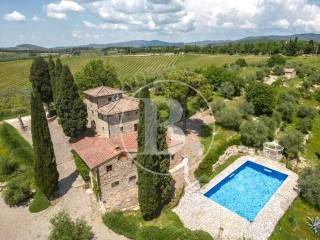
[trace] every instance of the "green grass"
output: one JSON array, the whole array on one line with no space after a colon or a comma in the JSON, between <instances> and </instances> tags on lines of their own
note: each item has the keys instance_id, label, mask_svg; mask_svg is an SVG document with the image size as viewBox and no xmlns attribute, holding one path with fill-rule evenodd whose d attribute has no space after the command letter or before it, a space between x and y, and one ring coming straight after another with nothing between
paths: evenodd
<instances>
[{"instance_id":1,"label":"green grass","mask_svg":"<svg viewBox=\"0 0 320 240\"><path fill-rule=\"evenodd\" d=\"M211 176L214 177L216 176L225 169L237 160L241 155L235 155L230 157L225 161L225 162L216 168L213 172Z\"/></svg>"},{"instance_id":2,"label":"green grass","mask_svg":"<svg viewBox=\"0 0 320 240\"><path fill-rule=\"evenodd\" d=\"M18 164L18 170L15 174L19 175L20 174L27 176L27 178L33 181L33 150L31 146L18 132L15 128L8 124L5 123L0 125L0 158L7 159Z\"/></svg>"},{"instance_id":3,"label":"green grass","mask_svg":"<svg viewBox=\"0 0 320 240\"><path fill-rule=\"evenodd\" d=\"M199 166L195 171L195 175L202 185L203 184L207 183L216 175L212 170L212 165L216 163L219 159L219 158L225 151L228 147L234 145L239 144L240 139L238 133L216 126L214 130L212 125L204 126L202 130L202 139L201 141L204 147L205 151L205 156ZM214 137L212 134L214 131Z\"/></svg>"},{"instance_id":4,"label":"green grass","mask_svg":"<svg viewBox=\"0 0 320 240\"><path fill-rule=\"evenodd\" d=\"M320 160L316 153L318 153L320 157L320 116L317 116L314 121L312 130L312 134L310 139L306 145L304 149L303 156L306 160L312 164L320 163Z\"/></svg>"},{"instance_id":5,"label":"green grass","mask_svg":"<svg viewBox=\"0 0 320 240\"><path fill-rule=\"evenodd\" d=\"M29 207L29 211L32 213L34 213L42 211L46 209L50 206L51 206L51 203L47 198L42 192L38 191L35 196L30 206Z\"/></svg>"},{"instance_id":6,"label":"green grass","mask_svg":"<svg viewBox=\"0 0 320 240\"><path fill-rule=\"evenodd\" d=\"M103 217L103 222L112 230L117 233L125 236L131 239L138 240L164 240L162 239L171 240L212 240L212 237L208 233L201 231L192 231L184 227L181 221L177 215L168 208L165 208L159 217L153 220L149 221L144 221L139 211L135 211L117 212L106 213Z\"/></svg>"},{"instance_id":7,"label":"green grass","mask_svg":"<svg viewBox=\"0 0 320 240\"><path fill-rule=\"evenodd\" d=\"M308 227L307 222L307 217L316 217L316 216L320 217L320 211L310 205L300 197L298 197L278 223L270 239L273 240L281 240L285 239L296 240L314 240L318 239Z\"/></svg>"}]
</instances>

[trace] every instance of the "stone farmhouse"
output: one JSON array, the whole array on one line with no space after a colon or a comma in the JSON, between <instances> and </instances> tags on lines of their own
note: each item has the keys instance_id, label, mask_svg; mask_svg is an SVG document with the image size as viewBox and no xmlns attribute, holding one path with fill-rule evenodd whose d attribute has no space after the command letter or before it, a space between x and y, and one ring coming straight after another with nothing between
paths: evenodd
<instances>
[{"instance_id":1,"label":"stone farmhouse","mask_svg":"<svg viewBox=\"0 0 320 240\"><path fill-rule=\"evenodd\" d=\"M86 137L73 144L72 148L82 159L90 169L90 183L91 187L97 185L100 189L100 193L99 200L107 210L127 208L138 205L137 171L137 167L135 163L137 152L137 129L139 118L138 99L126 96L124 92L120 90L103 86L85 91L84 90L85 97L84 101L87 107L88 115L88 123L89 127L96 131L96 135L92 137ZM172 140L167 136L168 150L172 161L179 157L173 154L181 142Z\"/></svg>"}]
</instances>

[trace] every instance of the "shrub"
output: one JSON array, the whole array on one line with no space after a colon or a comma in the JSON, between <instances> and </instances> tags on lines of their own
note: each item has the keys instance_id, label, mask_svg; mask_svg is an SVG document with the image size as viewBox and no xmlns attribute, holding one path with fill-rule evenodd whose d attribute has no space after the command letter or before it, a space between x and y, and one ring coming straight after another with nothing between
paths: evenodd
<instances>
[{"instance_id":1,"label":"shrub","mask_svg":"<svg viewBox=\"0 0 320 240\"><path fill-rule=\"evenodd\" d=\"M221 126L227 129L236 130L236 131L239 130L240 122L241 124L242 114L238 111L240 110L235 109L231 108L233 109L225 109L220 111L216 113L215 117L216 119L216 123Z\"/></svg>"},{"instance_id":2,"label":"shrub","mask_svg":"<svg viewBox=\"0 0 320 240\"><path fill-rule=\"evenodd\" d=\"M320 208L320 180L319 182L320 176L320 166L318 166L313 168L309 167L304 169L301 173L298 180L298 184L300 189L301 196L311 204L317 207L318 208Z\"/></svg>"},{"instance_id":3,"label":"shrub","mask_svg":"<svg viewBox=\"0 0 320 240\"><path fill-rule=\"evenodd\" d=\"M52 225L52 229L49 238L51 240L59 240L63 239L70 240L88 240L93 239L93 234L91 230L91 228L87 223L87 222L82 219L77 219L74 222L66 212L60 212L51 219L50 222Z\"/></svg>"},{"instance_id":4,"label":"shrub","mask_svg":"<svg viewBox=\"0 0 320 240\"><path fill-rule=\"evenodd\" d=\"M89 174L90 170L88 166L86 164L77 153L73 151L73 155L75 160L75 163L77 170L85 182L89 181L90 180L90 176Z\"/></svg>"},{"instance_id":5,"label":"shrub","mask_svg":"<svg viewBox=\"0 0 320 240\"><path fill-rule=\"evenodd\" d=\"M308 221L308 225L311 231L312 230L316 235L320 236L320 219L318 217L314 218L310 218L309 216Z\"/></svg>"},{"instance_id":6,"label":"shrub","mask_svg":"<svg viewBox=\"0 0 320 240\"><path fill-rule=\"evenodd\" d=\"M303 147L303 137L302 133L294 129L289 129L280 135L280 139L279 143L284 147L285 154L290 158L298 157L299 150L300 151L301 151Z\"/></svg>"},{"instance_id":7,"label":"shrub","mask_svg":"<svg viewBox=\"0 0 320 240\"><path fill-rule=\"evenodd\" d=\"M303 133L306 134L312 129L313 121L312 119L308 118L304 118L299 120L297 125L297 129Z\"/></svg>"},{"instance_id":8,"label":"shrub","mask_svg":"<svg viewBox=\"0 0 320 240\"><path fill-rule=\"evenodd\" d=\"M314 119L317 113L316 109L315 109L312 107L304 106L300 106L296 114L297 116L297 117L301 118L305 118L307 117L311 119Z\"/></svg>"},{"instance_id":9,"label":"shrub","mask_svg":"<svg viewBox=\"0 0 320 240\"><path fill-rule=\"evenodd\" d=\"M29 210L32 214L33 213L39 212L48 208L51 204L51 203L47 198L41 191L37 191L37 192L30 206L29 205Z\"/></svg>"},{"instance_id":10,"label":"shrub","mask_svg":"<svg viewBox=\"0 0 320 240\"><path fill-rule=\"evenodd\" d=\"M237 135L229 140L217 146L211 148L206 156L199 165L195 172L195 177L199 180L200 184L205 184L209 182L212 177L212 165L218 161L220 156L225 152L228 147L235 145L239 145L240 143L240 139Z\"/></svg>"},{"instance_id":11,"label":"shrub","mask_svg":"<svg viewBox=\"0 0 320 240\"><path fill-rule=\"evenodd\" d=\"M249 119L247 118L251 117L249 116L254 114L254 106L253 104L246 101L244 102L240 105L239 109L242 114L244 118Z\"/></svg>"},{"instance_id":12,"label":"shrub","mask_svg":"<svg viewBox=\"0 0 320 240\"><path fill-rule=\"evenodd\" d=\"M15 162L7 160L9 159L0 158L0 175L5 176L10 175L15 172L18 168L18 164Z\"/></svg>"},{"instance_id":13,"label":"shrub","mask_svg":"<svg viewBox=\"0 0 320 240\"><path fill-rule=\"evenodd\" d=\"M119 234L123 235L131 239L138 240L175 240L179 239L190 240L212 240L212 237L207 233L203 231L192 231L186 228L173 225L167 226L160 228L157 226L146 226L142 225L139 221L130 216L125 216L123 212L111 212L103 215L103 221L107 227Z\"/></svg>"},{"instance_id":14,"label":"shrub","mask_svg":"<svg viewBox=\"0 0 320 240\"><path fill-rule=\"evenodd\" d=\"M274 55L272 56L268 59L267 64L270 67L272 67L278 64L279 65L284 65L286 61L286 59L280 55Z\"/></svg>"},{"instance_id":15,"label":"shrub","mask_svg":"<svg viewBox=\"0 0 320 240\"><path fill-rule=\"evenodd\" d=\"M247 65L246 61L244 60L246 59L240 58L236 60L235 64L241 67L246 67Z\"/></svg>"},{"instance_id":16,"label":"shrub","mask_svg":"<svg viewBox=\"0 0 320 240\"><path fill-rule=\"evenodd\" d=\"M316 99L319 103L320 101L320 90L317 90L314 92L314 96L313 94L315 101Z\"/></svg>"},{"instance_id":17,"label":"shrub","mask_svg":"<svg viewBox=\"0 0 320 240\"><path fill-rule=\"evenodd\" d=\"M259 115L263 115L264 114L268 115L272 114L274 105L274 92L272 87L266 84L259 82L254 83L250 84L246 90L246 100L254 105L255 113L255 114Z\"/></svg>"},{"instance_id":18,"label":"shrub","mask_svg":"<svg viewBox=\"0 0 320 240\"><path fill-rule=\"evenodd\" d=\"M241 142L245 145L255 147L261 147L265 141L266 142L268 139L269 131L268 129L263 122L257 121L248 121L243 124L242 124L240 128Z\"/></svg>"},{"instance_id":19,"label":"shrub","mask_svg":"<svg viewBox=\"0 0 320 240\"><path fill-rule=\"evenodd\" d=\"M219 99L212 101L211 104L211 109L213 113L220 111L226 107L226 105L224 101L225 100Z\"/></svg>"},{"instance_id":20,"label":"shrub","mask_svg":"<svg viewBox=\"0 0 320 240\"><path fill-rule=\"evenodd\" d=\"M283 66L276 65L273 70L274 74L278 76L280 76L284 74L284 70Z\"/></svg>"},{"instance_id":21,"label":"shrub","mask_svg":"<svg viewBox=\"0 0 320 240\"><path fill-rule=\"evenodd\" d=\"M4 192L4 199L6 203L10 206L17 206L21 205L25 203L30 199L32 195L29 182L26 179L19 177L15 178L14 178L9 181Z\"/></svg>"},{"instance_id":22,"label":"shrub","mask_svg":"<svg viewBox=\"0 0 320 240\"><path fill-rule=\"evenodd\" d=\"M230 99L235 95L235 89L233 84L229 82L223 82L219 88L218 87L218 92L224 97Z\"/></svg>"}]
</instances>

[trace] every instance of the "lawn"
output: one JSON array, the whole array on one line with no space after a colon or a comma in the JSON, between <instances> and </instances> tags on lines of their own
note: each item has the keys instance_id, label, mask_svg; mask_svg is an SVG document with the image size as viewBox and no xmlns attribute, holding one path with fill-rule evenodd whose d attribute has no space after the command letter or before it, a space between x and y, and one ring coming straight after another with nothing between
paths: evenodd
<instances>
[{"instance_id":1,"label":"lawn","mask_svg":"<svg viewBox=\"0 0 320 240\"><path fill-rule=\"evenodd\" d=\"M278 223L270 239L273 240L281 240L285 239L296 240L314 240L318 239L308 227L307 222L307 217L316 217L316 216L320 217L320 211L316 209L305 201L300 197L298 197Z\"/></svg>"},{"instance_id":2,"label":"lawn","mask_svg":"<svg viewBox=\"0 0 320 240\"><path fill-rule=\"evenodd\" d=\"M153 220L149 221L144 221L139 211L135 211L115 212L107 213L103 215L103 222L112 230L117 233L125 236L131 239L138 240L164 240L162 239L171 240L212 240L212 237L208 233L201 231L192 231L184 227L183 224L177 215L169 208L165 208L159 217Z\"/></svg>"},{"instance_id":3,"label":"lawn","mask_svg":"<svg viewBox=\"0 0 320 240\"><path fill-rule=\"evenodd\" d=\"M304 148L303 156L307 161L312 163L313 164L319 164L320 162L320 116L317 116L314 121L312 130L312 134L310 139Z\"/></svg>"}]
</instances>

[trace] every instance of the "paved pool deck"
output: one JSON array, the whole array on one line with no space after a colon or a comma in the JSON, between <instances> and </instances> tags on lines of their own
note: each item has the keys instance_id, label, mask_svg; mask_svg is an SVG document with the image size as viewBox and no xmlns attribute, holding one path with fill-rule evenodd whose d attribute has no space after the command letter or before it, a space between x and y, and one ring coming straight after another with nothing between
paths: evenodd
<instances>
[{"instance_id":1,"label":"paved pool deck","mask_svg":"<svg viewBox=\"0 0 320 240\"><path fill-rule=\"evenodd\" d=\"M238 239L267 240L272 233L277 223L298 195L296 190L298 175L285 167L282 163L261 157L254 156L243 156L238 159L207 184L201 188L194 186L187 188L177 207L173 210L178 214L185 226L193 230L201 229L208 232L216 239ZM248 160L288 175L287 179L283 183L258 214L253 222L251 222L204 196L205 193L235 170Z\"/></svg>"}]
</instances>

